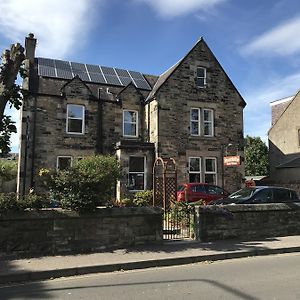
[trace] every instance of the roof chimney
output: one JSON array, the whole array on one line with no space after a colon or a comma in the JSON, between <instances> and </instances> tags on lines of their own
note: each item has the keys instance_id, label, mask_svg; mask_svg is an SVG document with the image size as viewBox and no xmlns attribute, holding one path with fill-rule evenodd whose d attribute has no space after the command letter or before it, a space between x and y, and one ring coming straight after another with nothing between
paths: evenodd
<instances>
[{"instance_id":1,"label":"roof chimney","mask_svg":"<svg viewBox=\"0 0 300 300\"><path fill-rule=\"evenodd\" d=\"M36 43L37 41L35 37L34 39L34 34L29 32L28 37L25 38L25 53L26 59L28 59L32 64L34 61L35 55Z\"/></svg>"}]
</instances>

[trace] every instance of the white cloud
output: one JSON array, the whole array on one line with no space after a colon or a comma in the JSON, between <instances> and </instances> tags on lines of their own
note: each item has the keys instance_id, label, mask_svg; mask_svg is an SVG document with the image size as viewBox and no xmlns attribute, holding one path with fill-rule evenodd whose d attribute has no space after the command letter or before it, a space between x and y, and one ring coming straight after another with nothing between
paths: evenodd
<instances>
[{"instance_id":1,"label":"white cloud","mask_svg":"<svg viewBox=\"0 0 300 300\"><path fill-rule=\"evenodd\" d=\"M300 17L298 17L287 21L268 31L253 39L249 44L242 47L241 52L246 55L250 54L261 55L282 55L280 56L290 55L300 51L300 40L298 37L300 30Z\"/></svg>"},{"instance_id":2,"label":"white cloud","mask_svg":"<svg viewBox=\"0 0 300 300\"><path fill-rule=\"evenodd\" d=\"M92 22L94 0L11 0L0 0L0 34L4 36L13 42L19 42L24 43L24 37L30 32L34 33L38 40L37 55L47 57L64 58L64 56L73 50L78 42L82 43Z\"/></svg>"},{"instance_id":3,"label":"white cloud","mask_svg":"<svg viewBox=\"0 0 300 300\"><path fill-rule=\"evenodd\" d=\"M245 134L248 134L252 136L260 136L265 142L267 139L267 133L270 128L271 124L271 111L270 102L284 98L290 96L295 95L300 88L300 72L286 77L274 77L268 80L264 85L252 90L249 92L244 93L244 98L247 103L245 110L244 116L245 124Z\"/></svg>"},{"instance_id":4,"label":"white cloud","mask_svg":"<svg viewBox=\"0 0 300 300\"><path fill-rule=\"evenodd\" d=\"M166 18L171 18L189 14L189 13L193 13L201 11L208 11L215 8L219 4L224 2L228 0L135 0L136 2L140 2L145 3L153 8L161 17Z\"/></svg>"}]
</instances>

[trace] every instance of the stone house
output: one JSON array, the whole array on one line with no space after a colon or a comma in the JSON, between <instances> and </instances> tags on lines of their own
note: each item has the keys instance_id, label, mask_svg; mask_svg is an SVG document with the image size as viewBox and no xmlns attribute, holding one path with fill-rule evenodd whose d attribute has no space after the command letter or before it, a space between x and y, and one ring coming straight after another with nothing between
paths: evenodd
<instances>
[{"instance_id":1,"label":"stone house","mask_svg":"<svg viewBox=\"0 0 300 300\"><path fill-rule=\"evenodd\" d=\"M243 157L243 109L247 105L204 40L200 39L183 58L160 76L147 75L139 72L52 59L35 57L36 40L32 34L26 38L26 65L29 75L22 85L29 91L22 108L22 125L18 187L20 193L26 193L32 185L38 190L40 185L38 173L41 168L66 168L82 157L96 153L116 155L125 171L124 176L117 185L117 199L137 190L152 189L152 170L154 161L158 157L175 159L178 173L178 183L200 181L223 185L231 191L240 187L244 173L244 165L223 168L223 153L231 154L230 151Z\"/></svg>"},{"instance_id":2,"label":"stone house","mask_svg":"<svg viewBox=\"0 0 300 300\"><path fill-rule=\"evenodd\" d=\"M269 154L270 174L269 181L279 184L289 184L300 191L300 122L299 118L300 108L300 91L296 95L271 102L272 116L272 126L268 132L269 148ZM295 184L296 186L298 182L298 188L292 184Z\"/></svg>"}]
</instances>

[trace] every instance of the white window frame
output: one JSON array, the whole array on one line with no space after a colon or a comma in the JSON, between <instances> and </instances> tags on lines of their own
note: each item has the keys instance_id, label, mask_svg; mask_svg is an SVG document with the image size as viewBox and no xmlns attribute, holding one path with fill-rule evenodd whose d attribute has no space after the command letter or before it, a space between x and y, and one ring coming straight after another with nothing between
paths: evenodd
<instances>
[{"instance_id":1,"label":"white window frame","mask_svg":"<svg viewBox=\"0 0 300 300\"><path fill-rule=\"evenodd\" d=\"M201 109L199 108L192 107L190 110L190 134L193 136L200 136L201 134ZM197 134L192 132L193 127L192 125L193 123L197 123L198 127L198 132ZM193 120L192 117L192 111L197 111L198 115L198 120Z\"/></svg>"},{"instance_id":2,"label":"white window frame","mask_svg":"<svg viewBox=\"0 0 300 300\"><path fill-rule=\"evenodd\" d=\"M85 132L85 107L84 105L72 104L67 104L67 110L66 127L66 132L69 134L79 135L83 135ZM70 118L71 119L80 120L82 121L82 125L81 132L73 132L68 130L68 126ZM74 106L81 107L82 111L82 118L77 118L69 117L69 110L71 106Z\"/></svg>"},{"instance_id":3,"label":"white window frame","mask_svg":"<svg viewBox=\"0 0 300 300\"><path fill-rule=\"evenodd\" d=\"M71 160L70 167L74 166L73 165L73 157L71 156L57 156L56 165L56 169L59 170L60 170L59 167L59 159L62 158L70 158Z\"/></svg>"},{"instance_id":4,"label":"white window frame","mask_svg":"<svg viewBox=\"0 0 300 300\"><path fill-rule=\"evenodd\" d=\"M200 178L199 182L202 182L202 161L201 157L189 157L188 166L188 172L189 176L191 174L199 174L199 180ZM199 171L191 171L191 159L198 159L199 161Z\"/></svg>"},{"instance_id":5,"label":"white window frame","mask_svg":"<svg viewBox=\"0 0 300 300\"><path fill-rule=\"evenodd\" d=\"M203 132L203 136L208 137L213 137L214 135L214 110L210 109L203 108ZM211 130L210 134L205 134L205 125L208 124L211 126ZM211 120L205 120L205 114L204 112L206 111L210 112L211 116Z\"/></svg>"},{"instance_id":6,"label":"white window frame","mask_svg":"<svg viewBox=\"0 0 300 300\"><path fill-rule=\"evenodd\" d=\"M134 137L134 138L138 137L138 119L139 115L138 117L138 111L136 110L123 110L123 136L126 137ZM136 134L134 135L129 135L125 134L125 116L125 112L134 112L136 115L136 122L126 122L128 124L134 124L135 126L135 130Z\"/></svg>"},{"instance_id":7,"label":"white window frame","mask_svg":"<svg viewBox=\"0 0 300 300\"><path fill-rule=\"evenodd\" d=\"M206 68L204 67L197 67L196 73L196 84L197 88L205 88L206 86L206 82L207 84L206 80L207 76L205 75L207 75ZM203 69L204 71L204 77L200 76L198 76L198 69ZM203 86L198 85L198 81L197 79L200 78L202 79L203 77Z\"/></svg>"},{"instance_id":8,"label":"white window frame","mask_svg":"<svg viewBox=\"0 0 300 300\"><path fill-rule=\"evenodd\" d=\"M204 157L204 182L206 182L205 180L206 174L211 174L215 175L215 182L212 184L217 185L218 180L217 175L218 174L217 167L217 158L215 157ZM216 170L212 171L207 171L206 168L206 160L213 160L214 162L214 169Z\"/></svg>"},{"instance_id":9,"label":"white window frame","mask_svg":"<svg viewBox=\"0 0 300 300\"><path fill-rule=\"evenodd\" d=\"M127 181L129 186L129 184L130 174L143 174L144 182L143 181L144 188L140 190L135 190L129 189L129 192L134 192L146 190L146 158L145 156L137 155L131 155L130 157L129 155L128 170L128 179ZM132 171L130 172L130 158L133 157L143 158L144 162L143 170L144 170L143 172L137 171Z\"/></svg>"}]
</instances>

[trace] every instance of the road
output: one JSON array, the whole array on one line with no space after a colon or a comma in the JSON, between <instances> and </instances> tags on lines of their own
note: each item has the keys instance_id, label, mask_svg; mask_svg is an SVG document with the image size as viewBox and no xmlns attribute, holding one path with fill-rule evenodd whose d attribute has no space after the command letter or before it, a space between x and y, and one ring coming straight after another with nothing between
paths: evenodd
<instances>
[{"instance_id":1,"label":"road","mask_svg":"<svg viewBox=\"0 0 300 300\"><path fill-rule=\"evenodd\" d=\"M14 285L0 287L0 300L13 299L102 299L127 299L141 300L154 299L231 299L245 299L249 300L260 299L300 299L300 254L289 254L239 259L215 262L207 262L190 265L110 273L90 275Z\"/></svg>"}]
</instances>

